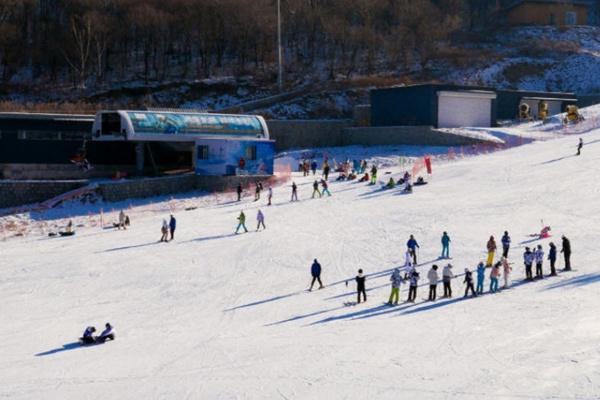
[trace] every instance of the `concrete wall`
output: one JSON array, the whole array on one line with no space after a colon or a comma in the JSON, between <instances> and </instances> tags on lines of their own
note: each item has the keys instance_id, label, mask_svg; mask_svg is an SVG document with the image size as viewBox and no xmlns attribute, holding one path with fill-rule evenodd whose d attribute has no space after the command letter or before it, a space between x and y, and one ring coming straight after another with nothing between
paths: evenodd
<instances>
[{"instance_id":1,"label":"concrete wall","mask_svg":"<svg viewBox=\"0 0 600 400\"><path fill-rule=\"evenodd\" d=\"M268 120L267 124L269 128L271 139L276 140L276 151L281 151L293 149L319 147L327 147L340 146L342 142L342 133L343 129L352 126L352 121L348 120Z\"/></svg>"},{"instance_id":2,"label":"concrete wall","mask_svg":"<svg viewBox=\"0 0 600 400\"><path fill-rule=\"evenodd\" d=\"M8 180L4 181L0 181L0 208L5 208L19 206L27 204L39 202L47 200L69 191L74 190L87 184L87 180L55 181L17 181Z\"/></svg>"},{"instance_id":3,"label":"concrete wall","mask_svg":"<svg viewBox=\"0 0 600 400\"><path fill-rule=\"evenodd\" d=\"M600 104L600 95L581 95L583 96L578 96L578 104L577 102L578 107L586 107L598 104Z\"/></svg>"},{"instance_id":4,"label":"concrete wall","mask_svg":"<svg viewBox=\"0 0 600 400\"><path fill-rule=\"evenodd\" d=\"M114 202L128 199L161 196L198 190L210 192L233 190L240 183L245 187L258 181L265 181L271 178L271 176L207 176L190 174L168 177L150 178L104 183L99 185L99 191L105 201Z\"/></svg>"},{"instance_id":5,"label":"concrete wall","mask_svg":"<svg viewBox=\"0 0 600 400\"><path fill-rule=\"evenodd\" d=\"M473 144L483 142L481 140L456 134L439 131L430 126L399 126L395 127L366 127L348 128L344 129L343 145L396 145L400 144L405 145L442 146L460 146Z\"/></svg>"},{"instance_id":6,"label":"concrete wall","mask_svg":"<svg viewBox=\"0 0 600 400\"><path fill-rule=\"evenodd\" d=\"M5 179L38 180L62 180L85 179L100 177L112 177L119 171L135 175L136 171L135 166L121 165L108 166L106 165L94 165L92 169L88 171L84 171L74 164L0 164L0 178ZM147 169L148 174L152 172L148 167Z\"/></svg>"}]
</instances>

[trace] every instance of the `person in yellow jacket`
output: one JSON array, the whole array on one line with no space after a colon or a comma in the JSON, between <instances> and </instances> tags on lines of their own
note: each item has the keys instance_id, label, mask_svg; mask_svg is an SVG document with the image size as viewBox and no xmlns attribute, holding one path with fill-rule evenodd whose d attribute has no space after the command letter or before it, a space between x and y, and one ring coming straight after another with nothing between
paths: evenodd
<instances>
[{"instance_id":1,"label":"person in yellow jacket","mask_svg":"<svg viewBox=\"0 0 600 400\"><path fill-rule=\"evenodd\" d=\"M495 252L497 248L495 240L493 236L490 236L490 238L487 244L488 257L487 258L486 267L490 267L493 265Z\"/></svg>"},{"instance_id":2,"label":"person in yellow jacket","mask_svg":"<svg viewBox=\"0 0 600 400\"><path fill-rule=\"evenodd\" d=\"M238 233L239 230L242 226L247 234L248 231L247 228L246 229L245 222L246 218L244 212L242 211L241 210L240 214L237 219L238 219L239 223L236 229L235 234L239 234Z\"/></svg>"}]
</instances>

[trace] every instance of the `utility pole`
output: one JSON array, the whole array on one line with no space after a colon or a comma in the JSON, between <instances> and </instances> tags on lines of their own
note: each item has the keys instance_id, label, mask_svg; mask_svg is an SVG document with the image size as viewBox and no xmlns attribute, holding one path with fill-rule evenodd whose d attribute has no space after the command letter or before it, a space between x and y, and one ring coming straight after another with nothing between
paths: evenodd
<instances>
[{"instance_id":1,"label":"utility pole","mask_svg":"<svg viewBox=\"0 0 600 400\"><path fill-rule=\"evenodd\" d=\"M283 86L283 76L282 55L281 32L281 0L277 0L277 23L278 45L278 88L281 93Z\"/></svg>"}]
</instances>

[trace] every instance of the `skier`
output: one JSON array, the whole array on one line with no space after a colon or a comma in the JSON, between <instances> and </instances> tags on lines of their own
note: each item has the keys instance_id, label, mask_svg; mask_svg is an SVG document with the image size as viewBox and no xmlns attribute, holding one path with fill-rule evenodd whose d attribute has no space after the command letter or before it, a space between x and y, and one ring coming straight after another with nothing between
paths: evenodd
<instances>
[{"instance_id":1,"label":"skier","mask_svg":"<svg viewBox=\"0 0 600 400\"><path fill-rule=\"evenodd\" d=\"M296 182L292 182L292 190L291 201L298 201L297 189L297 185L294 183Z\"/></svg>"},{"instance_id":2,"label":"skier","mask_svg":"<svg viewBox=\"0 0 600 400\"><path fill-rule=\"evenodd\" d=\"M241 183L238 183L236 191L237 191L237 201L241 201L241 196L243 191Z\"/></svg>"},{"instance_id":3,"label":"skier","mask_svg":"<svg viewBox=\"0 0 600 400\"><path fill-rule=\"evenodd\" d=\"M100 335L96 338L96 342L103 343L107 340L115 340L115 331L113 327L108 321L105 325L105 328Z\"/></svg>"},{"instance_id":4,"label":"skier","mask_svg":"<svg viewBox=\"0 0 600 400\"><path fill-rule=\"evenodd\" d=\"M328 183L323 178L321 181L322 189L322 193L324 196L326 192L328 196L331 196L331 194L329 190L328 189Z\"/></svg>"},{"instance_id":5,"label":"skier","mask_svg":"<svg viewBox=\"0 0 600 400\"><path fill-rule=\"evenodd\" d=\"M95 343L96 339L93 335L96 331L95 327L91 326L90 326L85 329L83 334L81 338L80 339L83 344L91 344Z\"/></svg>"},{"instance_id":6,"label":"skier","mask_svg":"<svg viewBox=\"0 0 600 400\"><path fill-rule=\"evenodd\" d=\"M510 279L509 279L512 268L506 257L502 256L501 260L502 268L503 266L504 280L504 284L503 288L505 289L509 287L510 283Z\"/></svg>"},{"instance_id":7,"label":"skier","mask_svg":"<svg viewBox=\"0 0 600 400\"><path fill-rule=\"evenodd\" d=\"M488 267L492 266L494 259L494 255L497 248L495 240L493 236L489 236L491 237L487 243L487 247L488 255L486 265Z\"/></svg>"},{"instance_id":8,"label":"skier","mask_svg":"<svg viewBox=\"0 0 600 400\"><path fill-rule=\"evenodd\" d=\"M268 204L269 206L272 205L272 199L273 193L272 188L273 187L269 186L268 191Z\"/></svg>"},{"instance_id":9,"label":"skier","mask_svg":"<svg viewBox=\"0 0 600 400\"><path fill-rule=\"evenodd\" d=\"M536 266L536 278L541 279L543 279L543 274L542 267L544 256L544 252L541 245L538 245L536 250L534 251L534 255Z\"/></svg>"},{"instance_id":10,"label":"skier","mask_svg":"<svg viewBox=\"0 0 600 400\"><path fill-rule=\"evenodd\" d=\"M328 181L328 176L330 171L330 167L327 160L325 160L323 164L323 176L324 180Z\"/></svg>"},{"instance_id":11,"label":"skier","mask_svg":"<svg viewBox=\"0 0 600 400\"><path fill-rule=\"evenodd\" d=\"M452 271L453 265L449 264L443 268L442 278L443 282L444 290L444 298L451 298L452 296L451 281L454 277L454 275Z\"/></svg>"},{"instance_id":12,"label":"skier","mask_svg":"<svg viewBox=\"0 0 600 400\"><path fill-rule=\"evenodd\" d=\"M314 259L314 261L311 267L311 269L312 281L310 286L309 291L312 291L313 286L316 280L317 281L318 281L320 286L319 289L323 289L324 287L320 278L322 269L321 265L318 263L317 259Z\"/></svg>"},{"instance_id":13,"label":"skier","mask_svg":"<svg viewBox=\"0 0 600 400\"><path fill-rule=\"evenodd\" d=\"M397 305L399 301L399 297L400 287L403 281L403 279L398 268L395 268L390 278L392 285L391 293L388 302L389 305Z\"/></svg>"},{"instance_id":14,"label":"skier","mask_svg":"<svg viewBox=\"0 0 600 400\"><path fill-rule=\"evenodd\" d=\"M70 234L74 233L73 232L73 221L71 220L69 220L68 223L65 228L65 233Z\"/></svg>"},{"instance_id":15,"label":"skier","mask_svg":"<svg viewBox=\"0 0 600 400\"><path fill-rule=\"evenodd\" d=\"M429 287L429 295L428 300L431 301L435 301L436 299L436 295L437 283L439 279L439 276L437 272L438 266L434 264L428 273Z\"/></svg>"},{"instance_id":16,"label":"skier","mask_svg":"<svg viewBox=\"0 0 600 400\"><path fill-rule=\"evenodd\" d=\"M385 186L386 189L391 189L395 188L396 184L393 178L394 177L390 177L389 181L388 182Z\"/></svg>"},{"instance_id":17,"label":"skier","mask_svg":"<svg viewBox=\"0 0 600 400\"><path fill-rule=\"evenodd\" d=\"M258 201L260 198L261 189L261 184L258 182L256 182L255 194L255 198L254 201Z\"/></svg>"},{"instance_id":18,"label":"skier","mask_svg":"<svg viewBox=\"0 0 600 400\"><path fill-rule=\"evenodd\" d=\"M412 268L412 255L409 248L407 250L405 253L405 262L404 266L407 267L408 267L407 270Z\"/></svg>"},{"instance_id":19,"label":"skier","mask_svg":"<svg viewBox=\"0 0 600 400\"><path fill-rule=\"evenodd\" d=\"M562 248L560 252L564 254L565 266L564 271L570 271L571 269L570 259L571 253L571 247L569 239L567 237L563 235L562 238Z\"/></svg>"},{"instance_id":20,"label":"skier","mask_svg":"<svg viewBox=\"0 0 600 400\"><path fill-rule=\"evenodd\" d=\"M243 211L241 211L240 214L237 219L238 219L239 223L236 229L235 234L239 234L238 233L239 230L242 226L247 234L248 231L245 225L245 219L246 219L245 215Z\"/></svg>"},{"instance_id":21,"label":"skier","mask_svg":"<svg viewBox=\"0 0 600 400\"><path fill-rule=\"evenodd\" d=\"M363 274L363 270L359 268L358 273L358 274L355 278L355 280L357 284L357 303L361 303L361 292L363 296L363 301L367 301L366 291L365 286L365 282L366 278Z\"/></svg>"},{"instance_id":22,"label":"skier","mask_svg":"<svg viewBox=\"0 0 600 400\"><path fill-rule=\"evenodd\" d=\"M315 198L315 194L319 194L318 195L320 199L322 196L320 191L319 190L319 184L317 180L315 180L313 184L313 191L312 196L313 200Z\"/></svg>"},{"instance_id":23,"label":"skier","mask_svg":"<svg viewBox=\"0 0 600 400\"><path fill-rule=\"evenodd\" d=\"M530 280L529 281L533 280L532 273L532 265L534 261L535 257L534 253L532 253L529 247L526 247L523 257L525 266L526 274L526 280Z\"/></svg>"},{"instance_id":24,"label":"skier","mask_svg":"<svg viewBox=\"0 0 600 400\"><path fill-rule=\"evenodd\" d=\"M371 169L371 177L370 184L372 185L376 184L377 180L377 168L374 164Z\"/></svg>"},{"instance_id":25,"label":"skier","mask_svg":"<svg viewBox=\"0 0 600 400\"><path fill-rule=\"evenodd\" d=\"M550 260L550 265L551 271L550 276L554 276L558 275L556 273L555 264L557 256L557 251L556 247L553 242L550 242L549 246L550 246L548 257L549 262Z\"/></svg>"},{"instance_id":26,"label":"skier","mask_svg":"<svg viewBox=\"0 0 600 400\"><path fill-rule=\"evenodd\" d=\"M176 220L175 218L171 213L170 218L169 224L170 236L170 240L174 240L174 235L176 228Z\"/></svg>"},{"instance_id":27,"label":"skier","mask_svg":"<svg viewBox=\"0 0 600 400\"><path fill-rule=\"evenodd\" d=\"M416 248L420 248L419 244L417 242L412 234L411 234L409 239L407 242L407 247L413 259L413 263L416 267L417 263L417 259Z\"/></svg>"},{"instance_id":28,"label":"skier","mask_svg":"<svg viewBox=\"0 0 600 400\"><path fill-rule=\"evenodd\" d=\"M257 231L259 231L261 224L263 227L263 229L266 229L266 227L264 223L264 215L260 209L259 209L257 213L257 220L258 224L257 227Z\"/></svg>"},{"instance_id":29,"label":"skier","mask_svg":"<svg viewBox=\"0 0 600 400\"><path fill-rule=\"evenodd\" d=\"M449 258L449 245L451 241L450 237L448 236L447 232L444 231L441 239L442 247L442 253L440 258Z\"/></svg>"},{"instance_id":30,"label":"skier","mask_svg":"<svg viewBox=\"0 0 600 400\"><path fill-rule=\"evenodd\" d=\"M408 302L413 302L414 304L417 295L418 281L420 277L419 278L419 274L413 267L411 270L409 277L410 282L409 287L409 291Z\"/></svg>"},{"instance_id":31,"label":"skier","mask_svg":"<svg viewBox=\"0 0 600 400\"><path fill-rule=\"evenodd\" d=\"M123 210L121 210L119 214L119 220L118 227L119 231L122 227L125 231L126 230L126 226L125 223L126 217Z\"/></svg>"},{"instance_id":32,"label":"skier","mask_svg":"<svg viewBox=\"0 0 600 400\"><path fill-rule=\"evenodd\" d=\"M363 177L362 177L357 181L360 182L368 182L370 180L368 172L366 172Z\"/></svg>"},{"instance_id":33,"label":"skier","mask_svg":"<svg viewBox=\"0 0 600 400\"><path fill-rule=\"evenodd\" d=\"M469 296L468 295L470 289L473 296L474 297L478 296L477 295L474 289L473 282L472 272L467 269L469 268L465 268L465 278L463 283L465 283L466 287L464 297L465 297Z\"/></svg>"},{"instance_id":34,"label":"skier","mask_svg":"<svg viewBox=\"0 0 600 400\"><path fill-rule=\"evenodd\" d=\"M483 294L483 290L485 274L485 268L486 268L483 262L480 262L477 267L477 280L476 293L479 294Z\"/></svg>"},{"instance_id":35,"label":"skier","mask_svg":"<svg viewBox=\"0 0 600 400\"><path fill-rule=\"evenodd\" d=\"M583 146L583 142L582 138L579 138L579 142L577 146L577 155L578 157L581 153L581 150Z\"/></svg>"},{"instance_id":36,"label":"skier","mask_svg":"<svg viewBox=\"0 0 600 400\"><path fill-rule=\"evenodd\" d=\"M511 239L507 231L505 231L504 234L501 239L503 250L503 257L507 258L508 256L509 248L510 250Z\"/></svg>"},{"instance_id":37,"label":"skier","mask_svg":"<svg viewBox=\"0 0 600 400\"><path fill-rule=\"evenodd\" d=\"M311 164L311 171L312 169L313 176L316 175L317 165L317 163L314 159Z\"/></svg>"},{"instance_id":38,"label":"skier","mask_svg":"<svg viewBox=\"0 0 600 400\"><path fill-rule=\"evenodd\" d=\"M163 218L163 223L161 229L162 236L160 241L163 242L168 242L168 235L169 227L167 221L164 219Z\"/></svg>"},{"instance_id":39,"label":"skier","mask_svg":"<svg viewBox=\"0 0 600 400\"><path fill-rule=\"evenodd\" d=\"M498 280L500 276L500 267L501 263L499 262L493 266L491 271L490 274L490 293L494 293L498 291Z\"/></svg>"}]
</instances>

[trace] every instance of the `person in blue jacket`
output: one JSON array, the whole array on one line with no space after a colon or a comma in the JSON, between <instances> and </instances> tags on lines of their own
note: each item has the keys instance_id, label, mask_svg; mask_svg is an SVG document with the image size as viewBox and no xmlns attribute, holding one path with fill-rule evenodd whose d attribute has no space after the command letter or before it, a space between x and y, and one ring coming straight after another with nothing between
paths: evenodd
<instances>
[{"instance_id":1,"label":"person in blue jacket","mask_svg":"<svg viewBox=\"0 0 600 400\"><path fill-rule=\"evenodd\" d=\"M312 169L313 176L316 175L317 165L317 163L314 159L311 164L311 171Z\"/></svg>"},{"instance_id":2,"label":"person in blue jacket","mask_svg":"<svg viewBox=\"0 0 600 400\"><path fill-rule=\"evenodd\" d=\"M476 293L480 295L483 294L484 281L485 275L485 266L483 262L480 262L477 267L477 280Z\"/></svg>"},{"instance_id":3,"label":"person in blue jacket","mask_svg":"<svg viewBox=\"0 0 600 400\"><path fill-rule=\"evenodd\" d=\"M312 291L313 286L316 280L317 281L318 281L320 286L319 289L323 289L324 287L320 278L322 268L317 259L314 259L314 261L311 267L311 271L312 279L311 285L308 291Z\"/></svg>"},{"instance_id":4,"label":"person in blue jacket","mask_svg":"<svg viewBox=\"0 0 600 400\"><path fill-rule=\"evenodd\" d=\"M409 235L411 236L407 242L407 247L413 259L413 265L417 266L417 259L416 248L420 248L419 244L418 244L413 235Z\"/></svg>"},{"instance_id":5,"label":"person in blue jacket","mask_svg":"<svg viewBox=\"0 0 600 400\"><path fill-rule=\"evenodd\" d=\"M442 251L441 258L449 258L449 245L451 241L451 240L446 231L444 231L441 239L442 247Z\"/></svg>"},{"instance_id":6,"label":"person in blue jacket","mask_svg":"<svg viewBox=\"0 0 600 400\"><path fill-rule=\"evenodd\" d=\"M169 224L170 232L170 240L174 240L174 235L176 228L176 220L175 218L171 213L170 218Z\"/></svg>"},{"instance_id":7,"label":"person in blue jacket","mask_svg":"<svg viewBox=\"0 0 600 400\"><path fill-rule=\"evenodd\" d=\"M504 234L501 239L503 250L503 257L508 258L508 254L511 242L511 239L507 231L505 231Z\"/></svg>"}]
</instances>

